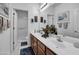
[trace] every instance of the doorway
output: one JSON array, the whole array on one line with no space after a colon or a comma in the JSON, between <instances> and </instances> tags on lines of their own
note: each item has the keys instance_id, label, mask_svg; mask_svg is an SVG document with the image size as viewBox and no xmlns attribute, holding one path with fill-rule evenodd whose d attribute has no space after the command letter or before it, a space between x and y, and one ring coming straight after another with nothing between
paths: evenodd
<instances>
[{"instance_id":1,"label":"doorway","mask_svg":"<svg viewBox=\"0 0 79 59\"><path fill-rule=\"evenodd\" d=\"M15 9L14 8L13 17L13 52L14 50L13 54L20 54L20 50L27 47L28 45L28 41L27 43L28 39L28 11L21 10Z\"/></svg>"},{"instance_id":2,"label":"doorway","mask_svg":"<svg viewBox=\"0 0 79 59\"><path fill-rule=\"evenodd\" d=\"M50 25L54 25L54 15L49 15L48 13L47 18L47 24Z\"/></svg>"}]
</instances>

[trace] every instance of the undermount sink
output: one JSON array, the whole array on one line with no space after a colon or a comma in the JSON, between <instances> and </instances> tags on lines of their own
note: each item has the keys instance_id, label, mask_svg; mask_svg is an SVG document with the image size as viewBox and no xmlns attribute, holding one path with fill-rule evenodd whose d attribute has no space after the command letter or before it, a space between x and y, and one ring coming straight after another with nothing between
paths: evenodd
<instances>
[{"instance_id":1,"label":"undermount sink","mask_svg":"<svg viewBox=\"0 0 79 59\"><path fill-rule=\"evenodd\" d=\"M73 43L73 47L78 48L79 50L79 40L78 39L66 36L58 35L59 36L55 36L50 38L53 44L54 43L57 49L58 48L64 48L69 47L68 45L69 43L71 47ZM53 39L52 40L52 38L53 38ZM54 40L54 38L55 38L55 39Z\"/></svg>"},{"instance_id":2,"label":"undermount sink","mask_svg":"<svg viewBox=\"0 0 79 59\"><path fill-rule=\"evenodd\" d=\"M79 48L79 42L77 42L73 43L73 44L75 48Z\"/></svg>"},{"instance_id":3,"label":"undermount sink","mask_svg":"<svg viewBox=\"0 0 79 59\"><path fill-rule=\"evenodd\" d=\"M63 40L59 39L56 40L59 42L63 42Z\"/></svg>"},{"instance_id":4,"label":"undermount sink","mask_svg":"<svg viewBox=\"0 0 79 59\"><path fill-rule=\"evenodd\" d=\"M51 41L55 44L56 48L65 48L66 46L64 44L64 40L63 42L61 38L61 40L57 39Z\"/></svg>"}]
</instances>

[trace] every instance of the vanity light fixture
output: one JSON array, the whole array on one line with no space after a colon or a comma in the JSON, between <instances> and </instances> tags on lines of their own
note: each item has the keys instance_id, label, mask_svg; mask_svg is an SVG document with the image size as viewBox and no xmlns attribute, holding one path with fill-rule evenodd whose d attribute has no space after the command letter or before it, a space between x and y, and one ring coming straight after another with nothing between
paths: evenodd
<instances>
[{"instance_id":1,"label":"vanity light fixture","mask_svg":"<svg viewBox=\"0 0 79 59\"><path fill-rule=\"evenodd\" d=\"M44 11L46 9L51 5L54 3L43 3L40 8L40 12Z\"/></svg>"},{"instance_id":2,"label":"vanity light fixture","mask_svg":"<svg viewBox=\"0 0 79 59\"><path fill-rule=\"evenodd\" d=\"M35 22L38 22L38 16L34 16L34 18Z\"/></svg>"},{"instance_id":3,"label":"vanity light fixture","mask_svg":"<svg viewBox=\"0 0 79 59\"><path fill-rule=\"evenodd\" d=\"M48 3L44 3L41 7L41 9L42 9L47 6Z\"/></svg>"},{"instance_id":4,"label":"vanity light fixture","mask_svg":"<svg viewBox=\"0 0 79 59\"><path fill-rule=\"evenodd\" d=\"M40 22L43 23L43 17L40 17Z\"/></svg>"},{"instance_id":5,"label":"vanity light fixture","mask_svg":"<svg viewBox=\"0 0 79 59\"><path fill-rule=\"evenodd\" d=\"M46 23L46 20L44 20L44 23Z\"/></svg>"},{"instance_id":6,"label":"vanity light fixture","mask_svg":"<svg viewBox=\"0 0 79 59\"><path fill-rule=\"evenodd\" d=\"M34 19L33 21L33 17L31 20L31 23L33 23Z\"/></svg>"}]
</instances>

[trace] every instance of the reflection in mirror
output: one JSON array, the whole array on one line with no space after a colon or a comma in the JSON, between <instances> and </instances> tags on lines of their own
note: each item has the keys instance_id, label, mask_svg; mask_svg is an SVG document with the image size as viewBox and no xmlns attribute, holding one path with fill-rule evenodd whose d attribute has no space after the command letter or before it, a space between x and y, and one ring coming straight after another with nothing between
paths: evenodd
<instances>
[{"instance_id":1,"label":"reflection in mirror","mask_svg":"<svg viewBox=\"0 0 79 59\"><path fill-rule=\"evenodd\" d=\"M47 24L50 25L54 24L54 15L52 15L48 14L47 17Z\"/></svg>"},{"instance_id":2,"label":"reflection in mirror","mask_svg":"<svg viewBox=\"0 0 79 59\"><path fill-rule=\"evenodd\" d=\"M43 17L40 17L40 22L43 23Z\"/></svg>"},{"instance_id":3,"label":"reflection in mirror","mask_svg":"<svg viewBox=\"0 0 79 59\"><path fill-rule=\"evenodd\" d=\"M46 23L46 20L44 20L44 23Z\"/></svg>"},{"instance_id":4,"label":"reflection in mirror","mask_svg":"<svg viewBox=\"0 0 79 59\"><path fill-rule=\"evenodd\" d=\"M78 8L79 5L78 4L74 4L75 3L71 4L69 3L69 4L64 4L64 3L55 3L53 4L41 12L40 16L42 16L43 18L46 19L46 22L49 25L53 24L56 25L56 27L59 27L57 28L58 34L60 34L60 35L69 36L69 37L75 37L75 38L79 38L79 9L78 10L74 10L74 8ZM40 26L43 26L44 25L45 26L46 24L44 24L43 23ZM58 21L58 19L61 20L60 22L57 22ZM76 6L76 7L73 7ZM62 16L64 16L62 17ZM63 18L64 17L64 19ZM60 23L60 22L62 22ZM58 17L59 17L59 18ZM63 19L63 20L62 19ZM64 22L63 22L64 21Z\"/></svg>"},{"instance_id":5,"label":"reflection in mirror","mask_svg":"<svg viewBox=\"0 0 79 59\"><path fill-rule=\"evenodd\" d=\"M63 23L63 28L66 29L68 28L68 22L64 22L66 23Z\"/></svg>"},{"instance_id":6,"label":"reflection in mirror","mask_svg":"<svg viewBox=\"0 0 79 59\"><path fill-rule=\"evenodd\" d=\"M58 23L58 27L61 28L62 28L62 23Z\"/></svg>"},{"instance_id":7,"label":"reflection in mirror","mask_svg":"<svg viewBox=\"0 0 79 59\"><path fill-rule=\"evenodd\" d=\"M38 22L38 16L34 16L34 18L35 22Z\"/></svg>"}]
</instances>

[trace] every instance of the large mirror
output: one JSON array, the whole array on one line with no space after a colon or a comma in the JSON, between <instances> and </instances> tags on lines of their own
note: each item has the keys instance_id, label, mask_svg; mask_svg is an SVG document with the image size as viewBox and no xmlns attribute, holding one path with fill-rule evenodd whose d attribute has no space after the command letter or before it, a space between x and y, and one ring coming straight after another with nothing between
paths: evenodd
<instances>
[{"instance_id":1,"label":"large mirror","mask_svg":"<svg viewBox=\"0 0 79 59\"><path fill-rule=\"evenodd\" d=\"M40 14L45 20L46 18L47 23L45 24L43 24L43 26L48 24L49 25L54 24L56 26L58 34L61 35L72 37L77 38L79 38L79 29L78 31L79 27L79 24L78 26L79 22L79 7L78 9L79 4L78 3L74 4L76 3L51 3L53 4L49 4L51 5L47 7L42 11L41 10ZM59 16L61 14L64 16ZM61 21L58 21L59 18ZM64 19L64 21L62 20L60 19ZM75 8L75 6L76 6L76 7Z\"/></svg>"}]
</instances>

